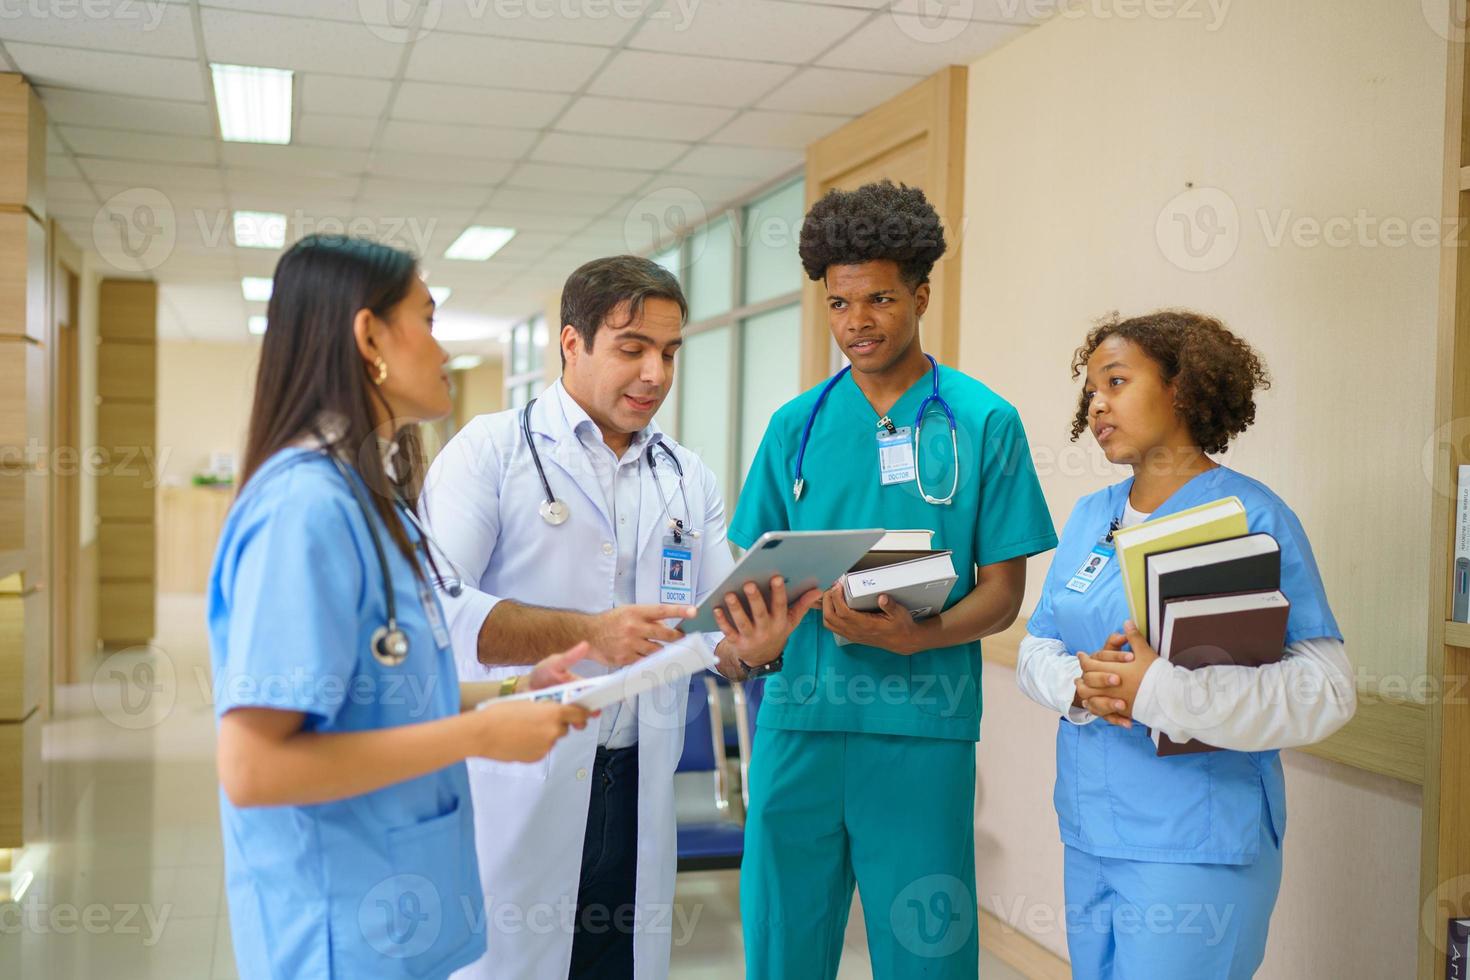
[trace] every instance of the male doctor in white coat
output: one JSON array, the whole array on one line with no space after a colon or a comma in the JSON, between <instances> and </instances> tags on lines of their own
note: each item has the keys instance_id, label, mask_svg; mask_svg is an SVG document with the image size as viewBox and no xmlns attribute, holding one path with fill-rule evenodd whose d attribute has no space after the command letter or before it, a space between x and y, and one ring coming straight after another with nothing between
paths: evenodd
<instances>
[{"instance_id":1,"label":"male doctor in white coat","mask_svg":"<svg viewBox=\"0 0 1470 980\"><path fill-rule=\"evenodd\" d=\"M426 478L425 513L463 588L443 598L461 681L500 679L505 686L543 657L587 640L597 661L578 670L596 674L626 665L683 636L667 624L689 615L734 565L726 539L724 505L713 472L694 454L663 434L652 419L669 391L688 307L676 278L648 259L620 256L590 261L568 277L561 299L563 377L529 407L475 418L444 447ZM588 977L651 980L668 976L671 949L676 842L672 776L682 750L688 683L682 680L603 711L598 722L567 737L539 764L469 761L480 871L486 898L487 954L457 977L535 980ZM720 672L736 680L771 669L796 623L821 596L814 590L787 608L784 592L765 603L752 585L750 614L729 594L715 651Z\"/></svg>"}]
</instances>

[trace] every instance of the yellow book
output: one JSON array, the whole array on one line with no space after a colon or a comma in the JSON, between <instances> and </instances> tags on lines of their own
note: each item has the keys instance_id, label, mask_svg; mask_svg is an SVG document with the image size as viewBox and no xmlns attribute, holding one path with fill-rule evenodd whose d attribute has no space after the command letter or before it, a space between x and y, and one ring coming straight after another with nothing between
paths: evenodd
<instances>
[{"instance_id":1,"label":"yellow book","mask_svg":"<svg viewBox=\"0 0 1470 980\"><path fill-rule=\"evenodd\" d=\"M1219 541L1248 534L1248 527L1244 506L1237 497L1231 496L1116 531L1114 541L1131 619L1149 642L1146 596L1146 557L1151 554Z\"/></svg>"}]
</instances>

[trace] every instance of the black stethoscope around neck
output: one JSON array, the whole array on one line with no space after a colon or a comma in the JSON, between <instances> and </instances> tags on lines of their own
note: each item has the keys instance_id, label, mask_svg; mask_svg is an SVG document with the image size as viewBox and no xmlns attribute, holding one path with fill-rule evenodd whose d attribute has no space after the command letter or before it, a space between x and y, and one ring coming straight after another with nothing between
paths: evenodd
<instances>
[{"instance_id":1,"label":"black stethoscope around neck","mask_svg":"<svg viewBox=\"0 0 1470 980\"><path fill-rule=\"evenodd\" d=\"M370 653L384 666L397 667L405 661L410 649L409 637L398 621L395 589L386 549L374 521L371 504L364 488L348 466L330 446L323 452L333 463L348 486L364 518L383 580L386 615L386 622L375 630L369 640ZM456 577L460 575L453 562L427 531L412 510L402 500L395 497L395 506L417 530L426 550L435 547ZM449 595L456 598L463 592L462 577L440 579L437 583Z\"/></svg>"},{"instance_id":2,"label":"black stethoscope around neck","mask_svg":"<svg viewBox=\"0 0 1470 980\"><path fill-rule=\"evenodd\" d=\"M660 499L676 544L686 535L698 539L701 531L686 525L685 521L672 517L670 498L666 496L657 475L656 451L661 450L674 467L686 516L692 524L692 513L685 488L685 473L676 455L661 437L650 440L644 453L659 493ZM530 422L530 413L537 400L533 397L522 409L520 415L520 427L543 489L544 497L538 508L539 515L550 526L560 526L568 520L570 513L568 505L553 493L533 437Z\"/></svg>"}]
</instances>

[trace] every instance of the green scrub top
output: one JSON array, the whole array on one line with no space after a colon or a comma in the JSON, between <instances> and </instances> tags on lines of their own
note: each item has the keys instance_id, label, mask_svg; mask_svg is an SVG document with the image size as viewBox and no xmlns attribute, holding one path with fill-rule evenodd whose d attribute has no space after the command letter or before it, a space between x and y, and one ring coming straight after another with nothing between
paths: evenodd
<instances>
[{"instance_id":1,"label":"green scrub top","mask_svg":"<svg viewBox=\"0 0 1470 980\"><path fill-rule=\"evenodd\" d=\"M741 492L728 537L744 549L767 531L866 528L934 530L934 548L951 550L958 579L943 608L952 606L975 589L975 568L1054 549L1057 540L1017 411L977 379L941 365L939 391L954 413L958 436L959 482L953 501L945 506L926 503L914 481L881 486L877 437L879 417L849 373L836 384L815 418L803 465L804 490L799 503L792 498L797 448L822 386L811 389L777 410L771 420ZM981 644L974 642L905 656L862 644L837 645L834 635L823 626L819 608L808 614L791 636L784 652L784 669L767 680L758 723L784 729L857 732L974 740L979 739ZM931 401L926 412L916 464L928 495L943 499L953 482L954 466L948 422L941 408ZM888 414L897 427L913 426L920 404L933 388L928 371L899 400Z\"/></svg>"}]
</instances>

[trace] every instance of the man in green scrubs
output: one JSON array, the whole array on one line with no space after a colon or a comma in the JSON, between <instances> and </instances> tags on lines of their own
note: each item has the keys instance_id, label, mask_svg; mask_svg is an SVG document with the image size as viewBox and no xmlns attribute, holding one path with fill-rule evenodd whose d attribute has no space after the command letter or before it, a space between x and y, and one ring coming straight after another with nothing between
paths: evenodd
<instances>
[{"instance_id":1,"label":"man in green scrubs","mask_svg":"<svg viewBox=\"0 0 1470 980\"><path fill-rule=\"evenodd\" d=\"M853 611L836 586L790 637L777 672L768 677L753 751L741 894L748 978L835 978L855 883L860 892L875 978L974 977L979 973L974 857L975 749L980 724L981 639L1012 624L1024 596L1026 557L1052 549L1057 541L1016 410L979 381L928 359L920 346L919 323L930 297L930 270L946 249L940 219L920 190L883 181L850 192L832 191L813 206L801 229L800 254L807 276L826 285L829 328L852 369L784 405L772 418L742 491L728 537L747 548L765 531L877 527L933 530L933 548L951 549L958 580L938 614L917 620L891 599L877 612ZM924 420L916 450L912 432L922 407Z\"/></svg>"}]
</instances>

